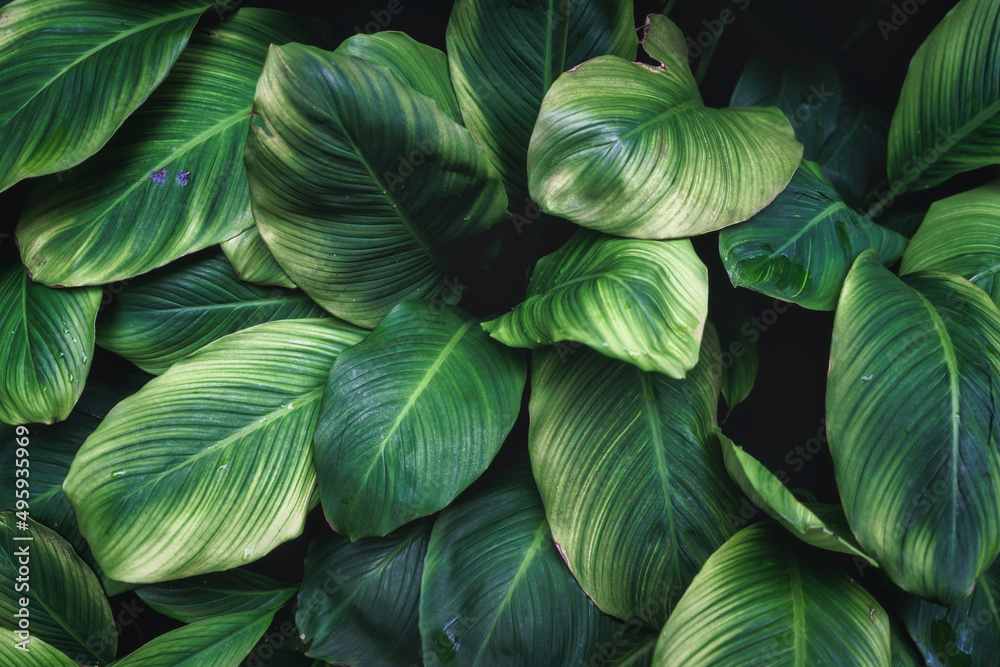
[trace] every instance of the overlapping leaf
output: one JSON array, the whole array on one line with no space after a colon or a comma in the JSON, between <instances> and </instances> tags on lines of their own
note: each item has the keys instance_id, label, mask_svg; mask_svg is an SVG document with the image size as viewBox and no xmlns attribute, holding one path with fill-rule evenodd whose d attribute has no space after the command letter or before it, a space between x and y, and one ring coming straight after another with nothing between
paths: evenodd
<instances>
[{"instance_id":1,"label":"overlapping leaf","mask_svg":"<svg viewBox=\"0 0 1000 667\"><path fill-rule=\"evenodd\" d=\"M170 267L132 282L116 297L109 315L98 327L98 342L101 346L131 361L147 372L160 375L182 358L222 336L268 321L324 317L327 313L306 295L278 288L266 288L242 282L224 257L215 255Z\"/></svg>"},{"instance_id":2,"label":"overlapping leaf","mask_svg":"<svg viewBox=\"0 0 1000 667\"><path fill-rule=\"evenodd\" d=\"M826 399L830 451L845 512L859 543L901 588L947 606L959 603L972 589L975 580L1000 554L1000 423L995 419L1000 371L1000 312L983 291L953 273L921 272L898 278L880 265L872 250L860 255L846 281L836 312Z\"/></svg>"},{"instance_id":3,"label":"overlapping leaf","mask_svg":"<svg viewBox=\"0 0 1000 667\"><path fill-rule=\"evenodd\" d=\"M534 352L529 440L532 467L555 540L581 586L602 610L618 618L633 620L655 629L662 627L672 605L706 560L733 532L731 518L740 505L736 489L726 474L714 429L721 378L719 340L711 327L706 329L697 366L682 380L640 370L634 366L584 350L562 359L554 349Z\"/></svg>"},{"instance_id":4,"label":"overlapping leaf","mask_svg":"<svg viewBox=\"0 0 1000 667\"><path fill-rule=\"evenodd\" d=\"M822 167L823 174L831 181L848 206L857 207L862 205L868 192L884 177L888 149L889 115L880 108L867 104L860 104L848 98L843 100L839 107L836 129L823 145L816 160Z\"/></svg>"},{"instance_id":5,"label":"overlapping leaf","mask_svg":"<svg viewBox=\"0 0 1000 667\"><path fill-rule=\"evenodd\" d=\"M118 639L110 606L94 573L75 553L69 543L49 528L30 519L25 520L11 512L0 513L0 626L12 630L25 629L20 626L18 615L22 608L21 599L28 599L27 619L30 636L39 638L54 647L65 652L77 662L97 660L110 661L115 657Z\"/></svg>"},{"instance_id":6,"label":"overlapping leaf","mask_svg":"<svg viewBox=\"0 0 1000 667\"><path fill-rule=\"evenodd\" d=\"M561 357L585 345L609 357L627 361L646 371L658 371L679 378L695 365L708 310L708 272L687 239L668 241L621 239L581 229L563 247L539 261L529 284L528 298L508 313L482 324L489 334L509 346L533 348L555 344Z\"/></svg>"},{"instance_id":7,"label":"overlapping leaf","mask_svg":"<svg viewBox=\"0 0 1000 667\"><path fill-rule=\"evenodd\" d=\"M105 572L115 578L145 584L235 567L258 558L301 532L316 476L310 447L327 376L338 352L362 339L363 332L330 318L268 322L221 338L181 361L116 406L83 445L72 464L63 488L77 510L80 528Z\"/></svg>"},{"instance_id":8,"label":"overlapping leaf","mask_svg":"<svg viewBox=\"0 0 1000 667\"><path fill-rule=\"evenodd\" d=\"M802 156L802 146L795 140L791 125L777 107L755 107L712 109L705 107L687 64L687 46L679 29L662 15L650 15L643 44L650 55L664 64L658 68L632 63L614 56L600 56L562 75L545 95L530 143L527 157L530 194L543 210L569 219L583 226L618 235L642 238L672 238L696 235L743 221L759 211L785 188Z\"/></svg>"},{"instance_id":9,"label":"overlapping leaf","mask_svg":"<svg viewBox=\"0 0 1000 667\"><path fill-rule=\"evenodd\" d=\"M825 567L813 558L789 548L782 528L770 521L745 528L715 552L695 578L662 629L653 664L665 667L744 667L754 660L770 665L890 665L889 617L874 597L843 572Z\"/></svg>"},{"instance_id":10,"label":"overlapping leaf","mask_svg":"<svg viewBox=\"0 0 1000 667\"><path fill-rule=\"evenodd\" d=\"M19 262L12 262L0 271L0 347L4 352L0 360L0 421L12 424L39 423L52 423L66 418L81 395L91 364L95 340L94 325L101 299L101 289L89 288L57 290L33 283Z\"/></svg>"},{"instance_id":11,"label":"overlapping leaf","mask_svg":"<svg viewBox=\"0 0 1000 667\"><path fill-rule=\"evenodd\" d=\"M115 667L236 667L244 661L258 640L266 631L274 614L274 609L261 611L246 611L200 621L157 636L132 653L114 663Z\"/></svg>"},{"instance_id":12,"label":"overlapping leaf","mask_svg":"<svg viewBox=\"0 0 1000 667\"><path fill-rule=\"evenodd\" d=\"M761 508L790 532L804 542L813 546L859 557L873 565L877 565L857 544L839 506L801 503L781 481L756 459L721 433L716 432L722 444L725 464L729 474L754 505Z\"/></svg>"},{"instance_id":13,"label":"overlapping leaf","mask_svg":"<svg viewBox=\"0 0 1000 667\"><path fill-rule=\"evenodd\" d=\"M833 311L843 282L855 258L865 249L874 248L883 264L892 264L901 256L906 245L906 238L866 219L847 206L815 163L803 161L788 187L768 206L748 221L724 230L719 235L720 254L733 285L750 287L756 291L813 309Z\"/></svg>"},{"instance_id":14,"label":"overlapping leaf","mask_svg":"<svg viewBox=\"0 0 1000 667\"><path fill-rule=\"evenodd\" d=\"M1000 565L995 561L990 568L980 576L971 595L955 606L948 608L911 596L903 602L901 613L907 628L927 664L932 667L961 664L971 667L988 667L996 662L997 653L1000 648L1000 612L997 607L1000 594Z\"/></svg>"},{"instance_id":15,"label":"overlapping leaf","mask_svg":"<svg viewBox=\"0 0 1000 667\"><path fill-rule=\"evenodd\" d=\"M0 140L0 192L22 179L72 168L100 149L125 120L163 80L185 46L199 16L213 5L209 0L167 0L155 3L138 3L127 0L106 0L96 3L85 0L19 0L5 6L0 22Z\"/></svg>"},{"instance_id":16,"label":"overlapping leaf","mask_svg":"<svg viewBox=\"0 0 1000 667\"><path fill-rule=\"evenodd\" d=\"M795 132L796 139L803 144L803 159L816 161L824 144L836 129L842 98L839 73L831 63L808 66L793 64L777 67L758 59L752 59L747 63L730 99L730 106L778 106L788 119Z\"/></svg>"},{"instance_id":17,"label":"overlapping leaf","mask_svg":"<svg viewBox=\"0 0 1000 667\"><path fill-rule=\"evenodd\" d=\"M241 280L260 285L272 285L294 289L295 285L279 265L262 239L256 226L251 226L236 236L223 242L220 247L236 271Z\"/></svg>"},{"instance_id":18,"label":"overlapping leaf","mask_svg":"<svg viewBox=\"0 0 1000 667\"><path fill-rule=\"evenodd\" d=\"M142 601L158 612L186 623L194 622L238 612L275 610L296 594L297 588L249 571L237 569L232 571L216 573L140 587L135 591Z\"/></svg>"},{"instance_id":19,"label":"overlapping leaf","mask_svg":"<svg viewBox=\"0 0 1000 667\"><path fill-rule=\"evenodd\" d=\"M961 275L985 290L996 304L1000 305L1000 280L995 279L1000 267L1000 181L994 181L977 188L938 201L932 204L923 221L908 245L900 267L900 275L928 269L945 271Z\"/></svg>"},{"instance_id":20,"label":"overlapping leaf","mask_svg":"<svg viewBox=\"0 0 1000 667\"><path fill-rule=\"evenodd\" d=\"M371 664L398 665L419 663L420 641L417 615L420 585L431 526L431 522L416 522L385 537L363 539L352 542L345 537L333 534L323 536L312 543L306 558L303 582L298 598L296 621L309 646L308 655L338 664L364 665Z\"/></svg>"},{"instance_id":21,"label":"overlapping leaf","mask_svg":"<svg viewBox=\"0 0 1000 667\"><path fill-rule=\"evenodd\" d=\"M1000 61L996 46L1000 40L1000 4L992 0L961 0L934 29L916 52L911 61L890 126L888 166L889 180L896 193L927 188L940 183L957 174L988 165L1000 163Z\"/></svg>"},{"instance_id":22,"label":"overlapping leaf","mask_svg":"<svg viewBox=\"0 0 1000 667\"><path fill-rule=\"evenodd\" d=\"M523 356L491 340L473 318L456 309L419 300L404 302L392 310L362 343L342 353L331 370L314 441L314 452L324 513L334 529L353 538L384 535L413 519L441 510L482 473L499 450L519 413L526 372Z\"/></svg>"},{"instance_id":23,"label":"overlapping leaf","mask_svg":"<svg viewBox=\"0 0 1000 667\"><path fill-rule=\"evenodd\" d=\"M38 637L32 637L28 640L24 640L13 631L6 628L0 627L0 660L10 667L79 667L76 663L65 654ZM23 640L28 642L22 644Z\"/></svg>"},{"instance_id":24,"label":"overlapping leaf","mask_svg":"<svg viewBox=\"0 0 1000 667\"><path fill-rule=\"evenodd\" d=\"M18 436L14 427L0 426L0 443L10 443L10 447L0 447L0 508L29 509L33 518L56 532L70 543L73 549L97 575L109 596L128 590L133 586L107 578L94 558L89 546L79 531L74 509L63 491L62 486L76 452L112 407L122 399L138 390L149 377L138 373L121 373L113 384L106 381L90 379L84 392L67 419L51 426L34 425L20 428L23 435ZM30 470L30 498L17 498L16 476L16 461L19 457L27 459ZM28 453L26 458L15 445L26 444Z\"/></svg>"},{"instance_id":25,"label":"overlapping leaf","mask_svg":"<svg viewBox=\"0 0 1000 667\"><path fill-rule=\"evenodd\" d=\"M500 171L512 206L528 196L526 165L529 141L544 95L560 74L592 58L607 54L630 60L635 59L637 42L631 3L608 0L579 0L571 3L552 0L542 2L512 3L501 0L459 0L453 7L447 30L447 44L451 74L466 125Z\"/></svg>"},{"instance_id":26,"label":"overlapping leaf","mask_svg":"<svg viewBox=\"0 0 1000 667\"><path fill-rule=\"evenodd\" d=\"M221 24L209 24L195 32L171 73L139 111L128 120L107 147L80 169L44 180L34 189L18 224L17 235L23 259L36 281L51 285L92 285L127 279L163 265L179 257L229 239L253 224L242 157L255 87L269 44L312 39L305 22L291 15L271 10L243 8Z\"/></svg>"},{"instance_id":27,"label":"overlapping leaf","mask_svg":"<svg viewBox=\"0 0 1000 667\"><path fill-rule=\"evenodd\" d=\"M541 500L526 464L498 476L484 488L447 508L435 522L427 553L420 598L420 623L424 664L433 667L441 665L589 665L603 642L608 642L615 654L639 637L637 629L613 621L590 601L567 569L552 538Z\"/></svg>"},{"instance_id":28,"label":"overlapping leaf","mask_svg":"<svg viewBox=\"0 0 1000 667\"><path fill-rule=\"evenodd\" d=\"M297 285L331 313L361 326L372 327L396 304L412 297L437 296L443 282L457 276L453 258L462 256L461 244L482 233L504 216L506 201L498 174L468 132L443 111L440 103L405 84L387 69L343 52L331 53L299 45L272 48L258 86L253 124L245 152L254 213L261 235L283 269Z\"/></svg>"}]
</instances>

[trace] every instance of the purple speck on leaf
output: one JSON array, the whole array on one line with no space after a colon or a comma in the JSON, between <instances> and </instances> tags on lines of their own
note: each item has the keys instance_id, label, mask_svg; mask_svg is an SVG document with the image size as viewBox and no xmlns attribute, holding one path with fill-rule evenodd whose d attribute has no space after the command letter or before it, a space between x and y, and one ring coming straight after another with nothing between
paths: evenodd
<instances>
[{"instance_id":1,"label":"purple speck on leaf","mask_svg":"<svg viewBox=\"0 0 1000 667\"><path fill-rule=\"evenodd\" d=\"M150 171L150 179L155 183L159 185L165 184L167 172L166 168L157 170Z\"/></svg>"},{"instance_id":2,"label":"purple speck on leaf","mask_svg":"<svg viewBox=\"0 0 1000 667\"><path fill-rule=\"evenodd\" d=\"M176 178L177 182L182 186L186 186L189 182L190 172L184 171L178 171Z\"/></svg>"}]
</instances>

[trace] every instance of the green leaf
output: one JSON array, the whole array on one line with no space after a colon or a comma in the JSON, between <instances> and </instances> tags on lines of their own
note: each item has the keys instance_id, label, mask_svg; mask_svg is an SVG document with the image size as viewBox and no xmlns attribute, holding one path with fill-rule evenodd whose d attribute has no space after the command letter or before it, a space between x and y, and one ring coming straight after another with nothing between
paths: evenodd
<instances>
[{"instance_id":1,"label":"green leaf","mask_svg":"<svg viewBox=\"0 0 1000 667\"><path fill-rule=\"evenodd\" d=\"M845 277L855 259L864 249L875 248L883 264L892 264L901 256L907 242L906 238L871 222L847 206L815 163L803 161L788 187L768 206L748 221L724 230L719 235L720 256L734 286L741 286L815 310L834 310Z\"/></svg>"},{"instance_id":2,"label":"green leaf","mask_svg":"<svg viewBox=\"0 0 1000 667\"><path fill-rule=\"evenodd\" d=\"M555 539L582 588L605 613L660 629L676 599L714 550L734 532L730 519L738 510L739 498L725 470L714 429L721 378L720 350L714 329L708 326L703 340L698 365L682 380L640 370L634 366L584 350L563 359L553 349L534 352L529 437L532 467Z\"/></svg>"},{"instance_id":3,"label":"green leaf","mask_svg":"<svg viewBox=\"0 0 1000 667\"><path fill-rule=\"evenodd\" d=\"M893 581L903 589L942 604L955 605L971 591L975 580L1000 553L1000 425L995 418L1000 371L1000 312L983 291L956 275L929 271L898 278L881 266L872 250L860 255L848 277L836 311L826 396L827 432L839 491L850 526L862 548L876 559Z\"/></svg>"},{"instance_id":4,"label":"green leaf","mask_svg":"<svg viewBox=\"0 0 1000 667\"><path fill-rule=\"evenodd\" d=\"M77 667L77 663L72 660L64 653L55 648L36 636L30 636L27 642L13 631L6 628L0 627L0 661L9 667Z\"/></svg>"},{"instance_id":5,"label":"green leaf","mask_svg":"<svg viewBox=\"0 0 1000 667\"><path fill-rule=\"evenodd\" d=\"M439 103L408 86L383 67L341 52L332 53L299 45L272 48L258 86L253 122L245 153L254 214L261 234L277 261L297 285L330 312L360 326L372 327L398 302L424 296L436 297L442 283L457 275L450 258L463 255L462 243L480 234L504 217L506 200L498 175L469 133L444 112Z\"/></svg>"},{"instance_id":6,"label":"green leaf","mask_svg":"<svg viewBox=\"0 0 1000 667\"><path fill-rule=\"evenodd\" d=\"M996 53L996 44L1000 36L1000 4L992 0L961 0L941 21L917 50L911 61L890 126L888 166L889 179L894 193L924 189L940 183L957 174L1000 162L1000 60Z\"/></svg>"},{"instance_id":7,"label":"green leaf","mask_svg":"<svg viewBox=\"0 0 1000 667\"><path fill-rule=\"evenodd\" d=\"M795 536L811 546L860 557L872 565L878 566L859 546L851 534L840 506L808 504L800 502L782 482L755 458L734 443L718 430L717 435L722 443L724 461L730 476L755 506L761 508Z\"/></svg>"},{"instance_id":8,"label":"green leaf","mask_svg":"<svg viewBox=\"0 0 1000 667\"><path fill-rule=\"evenodd\" d=\"M96 3L86 0L19 0L6 6L0 20L0 88L3 92L0 119L0 191L25 178L58 172L78 165L101 148L128 117L165 78L184 47L200 15L213 5L207 0L166 0L154 3L139 3L129 0L106 0Z\"/></svg>"},{"instance_id":9,"label":"green leaf","mask_svg":"<svg viewBox=\"0 0 1000 667\"><path fill-rule=\"evenodd\" d=\"M708 274L688 239L665 241L621 239L581 229L563 247L539 260L529 285L527 299L508 313L482 324L491 336L509 346L535 348L555 344L561 358L585 345L609 357L627 361L646 371L657 371L680 378L695 365L708 311Z\"/></svg>"},{"instance_id":10,"label":"green leaf","mask_svg":"<svg viewBox=\"0 0 1000 667\"><path fill-rule=\"evenodd\" d=\"M523 356L491 340L471 317L454 308L417 300L402 303L392 310L363 342L343 352L330 372L313 446L324 512L331 527L353 539L384 535L410 521L444 508L482 473L499 450L519 413L526 372Z\"/></svg>"},{"instance_id":11,"label":"green leaf","mask_svg":"<svg viewBox=\"0 0 1000 667\"><path fill-rule=\"evenodd\" d=\"M214 573L141 587L136 590L137 595L155 611L185 623L189 623L239 612L276 610L296 593L297 588L248 571L238 569L226 572Z\"/></svg>"},{"instance_id":12,"label":"green leaf","mask_svg":"<svg viewBox=\"0 0 1000 667\"><path fill-rule=\"evenodd\" d=\"M76 662L94 660L109 661L114 658L117 648L117 636L110 606L94 573L75 553L69 543L53 531L29 518L25 520L9 511L0 513L0 626L13 630L22 629L19 622L26 612L31 636L40 638L55 648L75 657ZM26 608L20 601L27 599Z\"/></svg>"},{"instance_id":13,"label":"green leaf","mask_svg":"<svg viewBox=\"0 0 1000 667\"><path fill-rule=\"evenodd\" d=\"M552 0L541 2L513 3L502 0L458 0L452 9L446 36L451 76L467 127L500 171L511 205L528 197L526 165L529 141L545 93L561 73L597 56L609 54L629 60L635 59L637 42L631 3L608 0L578 0L571 3Z\"/></svg>"},{"instance_id":14,"label":"green leaf","mask_svg":"<svg viewBox=\"0 0 1000 667\"><path fill-rule=\"evenodd\" d=\"M29 429L21 426L23 435L19 437L14 427L0 425L0 443L11 443L11 447L0 447L0 508L24 508L17 504L16 487L16 459L24 458L19 451L26 443L27 458L30 469L30 486L29 509L33 518L56 532L69 542L73 549L100 579L107 595L111 596L132 589L131 585L108 578L97 563L89 546L79 531L75 512L64 492L62 486L76 452L112 407L124 398L138 390L148 377L137 373L121 373L116 376L114 383L90 380L80 399L66 420L49 426L33 425Z\"/></svg>"},{"instance_id":15,"label":"green leaf","mask_svg":"<svg viewBox=\"0 0 1000 667\"><path fill-rule=\"evenodd\" d=\"M66 418L81 395L91 364L95 341L94 325L101 299L101 289L93 288L57 290L33 283L17 261L0 270L0 347L4 352L0 365L0 420L9 424L52 423Z\"/></svg>"},{"instance_id":16,"label":"green leaf","mask_svg":"<svg viewBox=\"0 0 1000 667\"><path fill-rule=\"evenodd\" d=\"M334 534L321 536L311 544L305 563L305 572L298 599L296 621L309 646L307 655L333 663L357 665L401 665L419 662L420 642L417 614L420 584L431 526L431 522L416 522L385 537L363 539L352 542L345 537Z\"/></svg>"},{"instance_id":17,"label":"green leaf","mask_svg":"<svg viewBox=\"0 0 1000 667\"><path fill-rule=\"evenodd\" d=\"M586 62L559 77L545 95L527 154L530 193L544 211L570 219L580 225L617 235L644 238L676 238L704 233L746 220L774 199L789 182L802 156L802 146L795 140L791 126L777 107L705 108L696 84L686 64L686 44L678 28L662 15L649 15L644 43L657 43L650 55L665 63L659 68L604 55Z\"/></svg>"},{"instance_id":18,"label":"green leaf","mask_svg":"<svg viewBox=\"0 0 1000 667\"><path fill-rule=\"evenodd\" d=\"M788 547L783 529L771 522L750 525L727 542L707 560L662 630L653 663L665 667L744 667L750 663L782 666L817 665L890 665L889 617L874 597L845 573L825 567L817 560Z\"/></svg>"},{"instance_id":19,"label":"green leaf","mask_svg":"<svg viewBox=\"0 0 1000 667\"><path fill-rule=\"evenodd\" d=\"M900 269L900 275L931 269L945 271L960 275L982 288L989 294L995 304L1000 305L1000 280L995 279L1000 267L1000 179L977 188L934 202L907 247Z\"/></svg>"},{"instance_id":20,"label":"green leaf","mask_svg":"<svg viewBox=\"0 0 1000 667\"><path fill-rule=\"evenodd\" d=\"M373 34L356 34L344 40L334 52L362 59L389 71L401 82L416 91L438 102L440 109L450 118L460 124L462 120L460 107L449 77L448 59L444 52L416 41L405 33L393 31L380 31Z\"/></svg>"},{"instance_id":21,"label":"green leaf","mask_svg":"<svg viewBox=\"0 0 1000 667\"><path fill-rule=\"evenodd\" d=\"M241 612L196 622L158 636L124 658L113 663L113 667L238 667L267 629L274 614L273 610Z\"/></svg>"},{"instance_id":22,"label":"green leaf","mask_svg":"<svg viewBox=\"0 0 1000 667\"><path fill-rule=\"evenodd\" d=\"M246 7L220 24L209 24L195 32L173 70L147 102L122 127L107 147L80 169L41 181L29 196L16 231L23 261L36 281L52 285L95 285L128 279L164 265L184 255L229 239L253 224L242 156L256 84L269 44L311 39L305 22L287 13Z\"/></svg>"},{"instance_id":23,"label":"green leaf","mask_svg":"<svg viewBox=\"0 0 1000 667\"><path fill-rule=\"evenodd\" d=\"M977 667L989 667L995 664L1000 645L1000 613L998 609L998 597L1000 593L1000 561L996 561L980 576L971 595L955 606L947 608L910 595L903 605L901 613L907 628L927 664L933 667L945 665Z\"/></svg>"},{"instance_id":24,"label":"green leaf","mask_svg":"<svg viewBox=\"0 0 1000 667\"><path fill-rule=\"evenodd\" d=\"M116 298L109 315L98 327L98 344L127 359L149 373L162 374L179 360L222 336L269 321L325 317L326 312L304 294L277 288L265 288L242 282L224 256L214 255L172 266L134 281Z\"/></svg>"},{"instance_id":25,"label":"green leaf","mask_svg":"<svg viewBox=\"0 0 1000 667\"><path fill-rule=\"evenodd\" d=\"M77 511L80 528L105 572L118 580L151 583L235 567L257 559L301 531L316 477L310 447L326 378L338 352L360 340L363 332L328 318L264 323L217 340L179 362L114 408L79 450L63 487Z\"/></svg>"},{"instance_id":26,"label":"green leaf","mask_svg":"<svg viewBox=\"0 0 1000 667\"><path fill-rule=\"evenodd\" d=\"M221 248L236 271L241 280L260 285L270 285L294 289L295 285L277 262L264 242L256 226L251 226L236 236L222 243Z\"/></svg>"},{"instance_id":27,"label":"green leaf","mask_svg":"<svg viewBox=\"0 0 1000 667\"><path fill-rule=\"evenodd\" d=\"M505 472L475 493L446 508L434 524L426 559L420 595L420 624L424 664L433 667L444 665L585 665L596 651L599 644L618 630L622 637L632 629L607 617L588 599L564 563L552 539L542 503L526 464Z\"/></svg>"},{"instance_id":28,"label":"green leaf","mask_svg":"<svg viewBox=\"0 0 1000 667\"><path fill-rule=\"evenodd\" d=\"M897 619L893 617L890 623L890 636L892 655L891 667L928 667L926 663L917 649L913 641Z\"/></svg>"},{"instance_id":29,"label":"green leaf","mask_svg":"<svg viewBox=\"0 0 1000 667\"><path fill-rule=\"evenodd\" d=\"M751 59L747 63L737 83L730 100L730 106L778 106L788 119L794 130L796 139L803 144L803 159L816 161L824 144L836 130L842 98L839 73L832 63L813 65L787 64L776 66L757 59Z\"/></svg>"}]
</instances>

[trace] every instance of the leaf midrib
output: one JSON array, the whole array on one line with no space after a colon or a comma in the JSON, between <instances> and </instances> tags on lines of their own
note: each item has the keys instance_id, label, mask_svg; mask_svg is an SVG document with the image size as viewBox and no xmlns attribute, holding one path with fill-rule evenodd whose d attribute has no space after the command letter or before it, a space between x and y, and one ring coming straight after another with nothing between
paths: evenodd
<instances>
[{"instance_id":1,"label":"leaf midrib","mask_svg":"<svg viewBox=\"0 0 1000 667\"><path fill-rule=\"evenodd\" d=\"M543 77L541 95L544 96L551 86L554 80L552 76L555 48L553 44L554 31L553 24L557 22L556 0L549 0L547 8L547 19ZM559 54L558 58L559 66L558 71L562 72L565 68L565 57L568 35L568 26L574 5L571 3L567 6L565 15L559 23Z\"/></svg>"},{"instance_id":2,"label":"leaf midrib","mask_svg":"<svg viewBox=\"0 0 1000 667\"><path fill-rule=\"evenodd\" d=\"M650 445L655 453L656 463L656 471L664 501L664 507L667 523L667 536L668 542L667 549L670 554L666 561L676 567L680 567L679 549L673 503L671 491L672 487L671 474L665 456L666 444L663 434L662 425L655 401L656 389L649 372L638 371L643 392L642 399L642 408L647 419L650 438Z\"/></svg>"},{"instance_id":3,"label":"leaf midrib","mask_svg":"<svg viewBox=\"0 0 1000 667\"><path fill-rule=\"evenodd\" d=\"M364 474L359 477L357 486L362 487L366 486L371 473L377 462L383 459L389 442L398 430L418 399L429 386L431 381L445 361L475 322L469 319L468 321L463 321L459 328L451 337L425 372L421 379L411 393L406 403L397 415L392 425L377 447L377 452L372 456L370 464Z\"/></svg>"},{"instance_id":4,"label":"leaf midrib","mask_svg":"<svg viewBox=\"0 0 1000 667\"><path fill-rule=\"evenodd\" d=\"M138 303L133 305L134 310L156 313L164 313L177 314L192 311L196 313L206 311L225 309L238 309L271 305L283 305L292 303L307 302L312 301L306 295L292 295L287 297L257 299L245 301L239 301L220 303L187 305L174 307L159 307ZM121 305L122 310L127 310L127 306Z\"/></svg>"},{"instance_id":5,"label":"leaf midrib","mask_svg":"<svg viewBox=\"0 0 1000 667\"><path fill-rule=\"evenodd\" d=\"M531 543L523 554L521 563L517 571L511 579L503 598L496 606L491 622L483 638L479 649L471 664L478 665L483 654L489 645L489 641L498 621L506 608L510 605L513 595L519 584L526 574L533 561L538 557L550 535L550 531L547 521L543 518L536 529Z\"/></svg>"},{"instance_id":6,"label":"leaf midrib","mask_svg":"<svg viewBox=\"0 0 1000 667\"><path fill-rule=\"evenodd\" d=\"M951 424L951 473L950 488L951 494L950 519L950 529L947 543L953 545L957 544L959 463L960 447L960 415L961 401L960 378L957 357L951 337L940 315L927 298L917 290L913 290L928 313L934 330L940 341L949 377L949 389L951 397L951 413L949 417Z\"/></svg>"},{"instance_id":7,"label":"leaf midrib","mask_svg":"<svg viewBox=\"0 0 1000 667\"><path fill-rule=\"evenodd\" d=\"M780 247L768 254L769 259L774 259L805 234L822 221L833 216L841 210L848 209L847 205L842 201L836 201L826 205L823 209L807 222L793 235L783 243Z\"/></svg>"},{"instance_id":8,"label":"leaf midrib","mask_svg":"<svg viewBox=\"0 0 1000 667\"><path fill-rule=\"evenodd\" d=\"M100 43L82 54L71 63L65 66L53 76L10 115L9 119L0 125L0 131L4 130L10 122L18 116L33 101L44 92L48 91L54 82L64 77L72 70L95 54L107 48L113 44L140 32L151 29L159 25L190 16L198 16L209 8L207 4L197 10L191 9L160 17L116 34L112 38Z\"/></svg>"},{"instance_id":9,"label":"leaf midrib","mask_svg":"<svg viewBox=\"0 0 1000 667\"><path fill-rule=\"evenodd\" d=\"M806 653L807 645L805 612L802 588L802 578L798 566L796 553L788 553L788 565L792 607L793 637L793 653L794 667L806 667Z\"/></svg>"},{"instance_id":10,"label":"leaf midrib","mask_svg":"<svg viewBox=\"0 0 1000 667\"><path fill-rule=\"evenodd\" d=\"M221 440L205 447L196 453L185 458L169 468L149 477L143 483L127 492L123 497L122 504L140 491L151 485L158 483L178 471L193 465L202 458L218 452L235 443L239 443L245 436L258 430L267 428L315 401L320 400L326 387L320 386L289 400L296 405L291 410L286 407L277 408L263 417L255 416L249 424L237 430Z\"/></svg>"}]
</instances>

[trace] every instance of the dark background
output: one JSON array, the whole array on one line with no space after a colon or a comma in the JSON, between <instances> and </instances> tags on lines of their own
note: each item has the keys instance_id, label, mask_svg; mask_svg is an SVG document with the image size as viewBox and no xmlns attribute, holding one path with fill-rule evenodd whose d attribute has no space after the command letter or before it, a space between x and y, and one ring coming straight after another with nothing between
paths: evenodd
<instances>
[{"instance_id":1,"label":"dark background","mask_svg":"<svg viewBox=\"0 0 1000 667\"><path fill-rule=\"evenodd\" d=\"M892 114L912 54L955 2L946 0L821 3L790 0L680 1L675 3L640 0L634 3L636 25L641 25L646 14L660 12L669 4L669 15L689 37L713 30L723 9L730 8L735 17L718 40L701 87L706 105L725 106L747 60L752 57L798 63L832 61L839 67L844 85L853 91L858 100L879 106ZM758 320L760 369L752 396L729 415L723 429L738 443L753 453L774 471L782 470L791 477L790 488L809 489L806 499L838 502L823 426L824 396L833 313L806 310L793 305L772 319L767 313L773 299L747 292ZM243 7L271 7L327 20L334 45L357 32L372 32L374 28L405 31L419 41L445 49L445 32L452 2L398 0L399 13L388 12L389 0L335 3L312 0L281 1L245 0ZM293 584L301 581L304 553L312 538L328 529L319 509L311 513L304 537L282 546L250 568ZM178 624L148 610L122 634L120 656ZM18 210L29 185L23 182L0 197L0 233L12 234ZM93 373L113 380L127 365L112 354L97 350ZM717 274L721 268L714 234L694 241L703 259ZM526 447L527 424L523 414L500 458L515 456ZM497 290L494 301L499 309L518 292L483 284L474 289ZM130 592L112 600L113 611L135 598ZM4 261L12 261L12 244L4 243ZM491 295L469 293L471 300L486 299ZM691 65L696 71L701 63L699 57Z\"/></svg>"}]
</instances>

